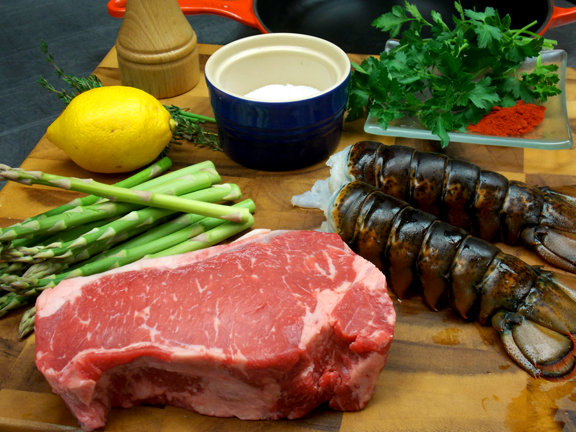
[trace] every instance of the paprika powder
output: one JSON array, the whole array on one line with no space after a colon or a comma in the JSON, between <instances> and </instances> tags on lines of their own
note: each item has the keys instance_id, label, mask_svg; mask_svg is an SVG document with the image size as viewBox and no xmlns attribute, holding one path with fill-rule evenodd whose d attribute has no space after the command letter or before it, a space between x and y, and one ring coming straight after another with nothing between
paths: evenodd
<instances>
[{"instance_id":1,"label":"paprika powder","mask_svg":"<svg viewBox=\"0 0 576 432\"><path fill-rule=\"evenodd\" d=\"M523 135L533 130L539 124L543 121L546 107L532 104L526 104L520 100L514 107L500 107L496 106L476 124L467 126L469 131L487 135L506 136L516 136Z\"/></svg>"}]
</instances>

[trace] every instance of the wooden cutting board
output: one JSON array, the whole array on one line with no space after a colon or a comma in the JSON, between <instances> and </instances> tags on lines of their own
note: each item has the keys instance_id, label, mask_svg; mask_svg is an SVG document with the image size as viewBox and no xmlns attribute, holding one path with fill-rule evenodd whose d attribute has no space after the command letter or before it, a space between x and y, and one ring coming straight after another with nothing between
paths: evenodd
<instances>
[{"instance_id":1,"label":"wooden cutting board","mask_svg":"<svg viewBox=\"0 0 576 432\"><path fill-rule=\"evenodd\" d=\"M388 363L381 375L375 392L368 406L361 412L339 413L322 406L300 420L264 421L254 422L207 417L174 407L146 406L129 409L112 409L105 430L126 432L233 431L332 431L336 432L435 431L576 431L576 382L552 383L531 378L506 355L494 330L472 322L466 322L448 310L433 312L426 308L419 298L399 301L393 297L398 315L395 339L390 350ZM23 310L17 310L0 319L0 431L77 431L77 423L60 398L54 394L34 364L35 336L18 341L17 330ZM315 181L329 176L327 167L322 163L298 171L274 173L247 169L229 160L225 155L186 143L172 148L169 155L174 163L174 169L209 159L214 162L224 181L238 183L246 198L252 198L257 204L255 228L284 229L317 229L324 218L320 212L293 208L290 198L309 189ZM452 143L444 152L449 156L462 158L515 179L538 185L576 184L576 150L548 151ZM42 187L28 187L8 183L0 193L0 225L4 227L67 202L81 194ZM91 174L79 168L61 151L43 138L23 163L22 168L81 178L91 177L109 184L120 180L123 176ZM438 142L376 137L363 133L363 122L346 123L339 149L360 140L371 139L390 144L395 142L427 150L439 151ZM194 113L212 115L206 85L203 78L199 85L185 95L162 102L188 108ZM115 53L113 49L95 71L106 86L120 83ZM567 80L568 108L572 126L576 117L576 70L569 69ZM506 249L533 264L542 263L529 250L520 247ZM200 45L201 66L218 46ZM352 60L359 62L362 57L351 55Z\"/></svg>"}]
</instances>

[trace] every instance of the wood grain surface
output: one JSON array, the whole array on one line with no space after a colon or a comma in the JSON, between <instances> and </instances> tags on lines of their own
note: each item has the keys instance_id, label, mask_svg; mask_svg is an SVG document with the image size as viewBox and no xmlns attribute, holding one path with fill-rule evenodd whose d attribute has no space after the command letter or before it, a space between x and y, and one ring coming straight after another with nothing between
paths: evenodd
<instances>
[{"instance_id":1,"label":"wood grain surface","mask_svg":"<svg viewBox=\"0 0 576 432\"><path fill-rule=\"evenodd\" d=\"M552 383L531 378L506 355L494 329L465 321L449 310L429 311L418 297L400 302L393 297L398 315L394 341L390 350L388 363L381 375L373 398L363 411L352 413L339 413L322 406L300 420L260 421L255 422L207 417L178 408L157 406L143 406L130 409L112 409L104 431L303 431L379 432L392 431L505 431L520 432L553 431L576 431L576 382ZM35 336L18 341L17 330L23 310L17 310L0 319L0 431L77 431L77 423L60 398L54 394L34 364ZM252 198L257 204L255 228L284 229L317 229L324 218L320 212L295 208L290 204L290 198L309 189L315 180L326 178L330 173L323 162L299 171L274 173L247 169L233 162L223 154L186 143L169 150L175 169L208 159L213 161L225 182L236 182L241 188L245 198ZM576 150L551 151L451 143L444 153L502 173L508 177L537 185L576 184ZM80 194L47 188L7 184L0 194L0 225L4 227L69 201ZM25 169L83 178L90 177L108 183L118 181L123 176L93 174L80 169L60 150L43 138L22 165ZM395 142L427 150L439 151L438 142L376 137L363 133L363 122L346 123L339 149L363 139L371 139L390 144ZM188 108L199 114L212 115L206 85L202 77L200 83L188 93L162 102ZM115 51L111 50L95 72L106 86L120 84ZM567 79L567 100L572 129L576 118L576 70L569 68ZM504 248L533 264L542 264L533 253L522 247ZM199 45L201 68L218 46ZM351 60L360 61L360 57L351 55Z\"/></svg>"}]
</instances>

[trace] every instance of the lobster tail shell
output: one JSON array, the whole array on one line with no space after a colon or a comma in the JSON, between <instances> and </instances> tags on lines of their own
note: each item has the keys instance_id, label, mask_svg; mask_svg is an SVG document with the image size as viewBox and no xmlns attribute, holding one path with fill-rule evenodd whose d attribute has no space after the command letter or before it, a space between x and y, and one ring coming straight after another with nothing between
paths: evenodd
<instances>
[{"instance_id":1,"label":"lobster tail shell","mask_svg":"<svg viewBox=\"0 0 576 432\"><path fill-rule=\"evenodd\" d=\"M372 262L385 273L390 288L401 298L413 287L420 286L422 298L433 310L447 300L465 319L474 316L484 325L491 317L495 328L500 332L505 349L521 366L534 375L557 379L566 379L575 375L576 360L573 343L576 332L576 291L568 287L576 285L575 281L560 279L557 284L549 275L513 256L503 253L500 249L484 240L473 237L466 231L443 222L430 214L414 208L403 201L385 194L364 182L354 181L344 186L336 196L328 212L344 241L357 253Z\"/></svg>"},{"instance_id":2,"label":"lobster tail shell","mask_svg":"<svg viewBox=\"0 0 576 432\"><path fill-rule=\"evenodd\" d=\"M377 190L367 184L360 182L351 182L342 188L335 199L329 213L333 223L342 239L357 253L372 262L380 269L387 268L388 260L386 254L386 249L392 228L394 216L404 208L408 206L406 202L389 197L391 199L382 199L383 195Z\"/></svg>"},{"instance_id":3,"label":"lobster tail shell","mask_svg":"<svg viewBox=\"0 0 576 432\"><path fill-rule=\"evenodd\" d=\"M377 177L377 173L380 173L381 167L383 165L382 158L382 146L378 145L379 143L371 141L362 141L357 143L351 148L351 152L349 153L347 166L349 175L353 178L362 178L367 180L365 182L371 185L378 185L377 188L380 189L379 179Z\"/></svg>"},{"instance_id":4,"label":"lobster tail shell","mask_svg":"<svg viewBox=\"0 0 576 432\"><path fill-rule=\"evenodd\" d=\"M565 197L557 193L553 192L548 188L541 188L544 194L543 211L539 223L542 226L552 227L567 232L576 233L576 200L572 202Z\"/></svg>"},{"instance_id":5,"label":"lobster tail shell","mask_svg":"<svg viewBox=\"0 0 576 432\"><path fill-rule=\"evenodd\" d=\"M375 187L386 194L403 200L408 202L410 195L411 174L412 172L411 167L412 157L415 151L413 148L399 146L395 147L384 146L380 143L372 141L362 141L353 145L349 152L348 163L348 172L351 179L355 180L359 180Z\"/></svg>"},{"instance_id":6,"label":"lobster tail shell","mask_svg":"<svg viewBox=\"0 0 576 432\"><path fill-rule=\"evenodd\" d=\"M387 194L406 201L412 205L487 241L501 241L513 246L520 240L533 247L544 260L565 270L576 273L576 186L559 188L537 188L518 181L510 181L500 174L482 169L470 163L453 159L438 153L421 152L411 147L384 145L378 142L363 141L351 146L348 155L348 173L350 178L368 183Z\"/></svg>"},{"instance_id":7,"label":"lobster tail shell","mask_svg":"<svg viewBox=\"0 0 576 432\"><path fill-rule=\"evenodd\" d=\"M481 285L482 294L478 319L483 325L498 309L504 309L510 311L516 311L530 291L534 285L538 277L536 270L516 257L500 252L499 252L489 266Z\"/></svg>"},{"instance_id":8,"label":"lobster tail shell","mask_svg":"<svg viewBox=\"0 0 576 432\"><path fill-rule=\"evenodd\" d=\"M530 290L529 294L524 301L518 308L518 313L530 320L548 328L566 335L576 334L576 304L562 289L546 276L540 276L537 280L534 288Z\"/></svg>"}]
</instances>

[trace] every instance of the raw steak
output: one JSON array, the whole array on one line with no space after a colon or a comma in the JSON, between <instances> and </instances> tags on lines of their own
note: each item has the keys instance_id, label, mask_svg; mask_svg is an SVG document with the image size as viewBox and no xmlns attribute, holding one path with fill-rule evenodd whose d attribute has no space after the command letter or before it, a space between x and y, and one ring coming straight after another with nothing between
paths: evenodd
<instances>
[{"instance_id":1,"label":"raw steak","mask_svg":"<svg viewBox=\"0 0 576 432\"><path fill-rule=\"evenodd\" d=\"M359 410L367 404L386 361L395 323L395 311L386 290L385 277L372 264L353 253L337 235L308 231L280 231L258 230L233 243L183 255L142 261L99 275L68 280L43 293L37 301L36 330L36 364L56 393L62 397L86 431L103 426L110 407L130 407L142 403L167 404L186 408L207 415L257 420L301 417L323 402L337 410Z\"/></svg>"}]
</instances>

